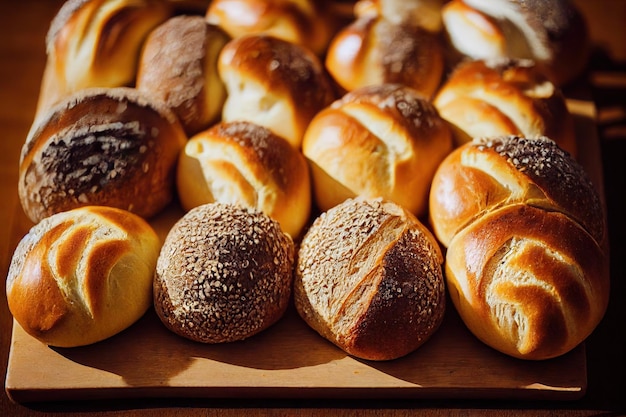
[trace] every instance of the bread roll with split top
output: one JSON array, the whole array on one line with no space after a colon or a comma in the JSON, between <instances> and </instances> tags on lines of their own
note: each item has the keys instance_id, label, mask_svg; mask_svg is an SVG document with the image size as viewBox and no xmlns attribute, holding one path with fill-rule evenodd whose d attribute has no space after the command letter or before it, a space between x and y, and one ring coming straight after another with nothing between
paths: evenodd
<instances>
[{"instance_id":1,"label":"bread roll with split top","mask_svg":"<svg viewBox=\"0 0 626 417\"><path fill-rule=\"evenodd\" d=\"M321 56L325 51L330 40L341 21L340 17L335 15L329 7L326 1L312 0L212 0L206 14L207 21L222 28L233 38L254 34L262 34L276 37L302 46Z\"/></svg>"},{"instance_id":2,"label":"bread roll with split top","mask_svg":"<svg viewBox=\"0 0 626 417\"><path fill-rule=\"evenodd\" d=\"M295 251L292 239L282 231L278 223L260 211L233 204L213 203L199 206L186 213L170 230L158 258L154 283L154 303L156 312L165 326L174 333L194 341L205 343L225 343L246 339L263 331L278 321L284 314L288 306L292 292Z\"/></svg>"},{"instance_id":3,"label":"bread roll with split top","mask_svg":"<svg viewBox=\"0 0 626 417\"><path fill-rule=\"evenodd\" d=\"M186 211L203 204L214 202L230 203L258 209L280 223L282 229L295 239L299 236L311 213L311 188L308 164L300 151L294 148L284 139L274 134L266 128L247 122L221 122L211 128L199 133L191 138L180 155L177 171L177 188L181 204Z\"/></svg>"},{"instance_id":4,"label":"bread roll with split top","mask_svg":"<svg viewBox=\"0 0 626 417\"><path fill-rule=\"evenodd\" d=\"M442 12L445 30L451 46L459 55L476 59L529 59L537 62L555 84L561 86L573 80L580 75L586 66L590 50L590 40L587 25L582 15L570 0L452 0L444 5Z\"/></svg>"},{"instance_id":5,"label":"bread roll with split top","mask_svg":"<svg viewBox=\"0 0 626 417\"><path fill-rule=\"evenodd\" d=\"M177 118L165 104L130 87L85 89L67 97L34 124L22 148L19 166L18 189L21 204L28 217L35 223L52 214L86 205L103 205L121 208L148 218L160 212L174 197L175 168L179 153L188 139Z\"/></svg>"},{"instance_id":6,"label":"bread roll with split top","mask_svg":"<svg viewBox=\"0 0 626 417\"><path fill-rule=\"evenodd\" d=\"M36 115L41 115L65 96L86 88L131 86L135 81L140 52L144 41L150 31L170 17L173 8L168 2L160 0L69 0L64 3L51 23L46 40L47 61L42 82Z\"/></svg>"},{"instance_id":7,"label":"bread roll with split top","mask_svg":"<svg viewBox=\"0 0 626 417\"><path fill-rule=\"evenodd\" d=\"M7 301L13 317L27 333L48 345L60 347L73 347L95 343L117 334L137 321L152 305L152 282L161 243L155 232L147 222L134 214L115 208L90 206L56 214L37 223L20 242L13 255L6 283Z\"/></svg>"},{"instance_id":8,"label":"bread roll with split top","mask_svg":"<svg viewBox=\"0 0 626 417\"><path fill-rule=\"evenodd\" d=\"M226 90L217 72L217 60L222 48L231 39L221 29L206 22L203 16L184 15L171 18L152 31L146 41L142 52L137 75L136 87L141 91L147 92L167 103L178 117L188 135L192 135L208 127L220 118L226 95Z\"/></svg>"},{"instance_id":9,"label":"bread roll with split top","mask_svg":"<svg viewBox=\"0 0 626 417\"><path fill-rule=\"evenodd\" d=\"M394 83L404 84L415 89L429 98L433 95L442 80L444 68L444 59L443 46L438 36L417 25L401 22L396 23L387 19L380 15L366 13L338 32L330 44L325 60L325 65L330 75L343 90L348 91L375 84Z\"/></svg>"},{"instance_id":10,"label":"bread roll with split top","mask_svg":"<svg viewBox=\"0 0 626 417\"><path fill-rule=\"evenodd\" d=\"M452 149L451 130L427 99L416 91L405 86L394 84L384 84L356 89L317 114L308 127L303 141L302 150L311 167L315 202L321 210L326 210L354 196L383 197L399 204L418 216L424 215L428 205L428 192L433 175L438 165Z\"/></svg>"},{"instance_id":11,"label":"bread roll with split top","mask_svg":"<svg viewBox=\"0 0 626 417\"><path fill-rule=\"evenodd\" d=\"M430 219L435 235L447 249L445 271L450 297L469 329L483 342L506 354L523 359L540 360L559 356L571 350L585 340L602 319L608 303L609 283L606 246L607 232L603 208L597 192L582 167L568 154L546 137L528 138L507 136L477 139L458 148L444 160L434 177L430 197Z\"/></svg>"},{"instance_id":12,"label":"bread roll with split top","mask_svg":"<svg viewBox=\"0 0 626 417\"><path fill-rule=\"evenodd\" d=\"M290 42L275 37L264 35L247 35L230 41L223 49L219 58L218 68L220 76L225 84L228 94L222 113L222 120L227 122L236 121L248 121L265 127L287 140L296 148L300 148L302 137L310 121L317 112L331 103L335 96L334 90L326 73L319 59L307 49Z\"/></svg>"},{"instance_id":13,"label":"bread roll with split top","mask_svg":"<svg viewBox=\"0 0 626 417\"><path fill-rule=\"evenodd\" d=\"M559 146L575 156L577 155L577 145L573 118L568 109L565 98L560 88L551 82L545 75L531 60L506 60L493 61L467 61L458 65L439 90L433 102L442 117L452 124L456 146L469 141L475 137L484 137L508 135L518 135L527 137L546 136L557 142Z\"/></svg>"},{"instance_id":14,"label":"bread roll with split top","mask_svg":"<svg viewBox=\"0 0 626 417\"><path fill-rule=\"evenodd\" d=\"M443 258L435 238L417 218L397 204L380 199L350 199L321 214L314 222L302 240L298 254L294 287L294 300L298 313L314 330L349 354L366 360L390 360L404 356L422 346L437 330L444 316L446 300L442 267Z\"/></svg>"}]
</instances>

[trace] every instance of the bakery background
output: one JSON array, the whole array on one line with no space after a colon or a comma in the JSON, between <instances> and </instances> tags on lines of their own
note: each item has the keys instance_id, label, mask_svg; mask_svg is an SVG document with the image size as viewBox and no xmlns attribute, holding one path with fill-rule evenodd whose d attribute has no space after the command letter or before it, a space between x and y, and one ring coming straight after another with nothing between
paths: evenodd
<instances>
[{"instance_id":1,"label":"bakery background","mask_svg":"<svg viewBox=\"0 0 626 417\"><path fill-rule=\"evenodd\" d=\"M615 207L619 208L617 199L611 201L611 196L616 194L611 192L612 187L618 190L623 189L623 169L619 169L623 160L623 153L617 152L623 148L623 141L618 140L624 132L620 128L620 106L622 95L619 91L622 82L619 77L619 73L615 72L612 61L615 57L619 57L619 45L617 55L604 55L605 51L599 48L592 51L590 68L587 73L591 82L591 92L594 97L597 106L601 143L603 150L603 165L605 169L605 182L609 214L609 224L613 254L619 246L620 239L616 240L615 235L623 234L623 228L615 228L610 219L615 217L611 208ZM602 27L591 27L591 32L595 39L602 39L604 35L611 39L605 32L607 26L601 25ZM616 309L619 315L619 307L610 302L608 314L614 313ZM29 88L36 94L39 88L25 86L25 92ZM607 169L611 173L615 172L617 175L607 175ZM616 171L612 170L614 166L618 167ZM583 3L581 9L586 8ZM618 283L616 292L620 288ZM15 175L13 172L6 175ZM614 152L606 152L607 149ZM610 181L616 181L615 185ZM604 356L598 352L598 356ZM33 74L33 78L38 78ZM615 277L615 267L613 273ZM620 344L616 344L618 349ZM589 352L593 356L593 351Z\"/></svg>"}]
</instances>

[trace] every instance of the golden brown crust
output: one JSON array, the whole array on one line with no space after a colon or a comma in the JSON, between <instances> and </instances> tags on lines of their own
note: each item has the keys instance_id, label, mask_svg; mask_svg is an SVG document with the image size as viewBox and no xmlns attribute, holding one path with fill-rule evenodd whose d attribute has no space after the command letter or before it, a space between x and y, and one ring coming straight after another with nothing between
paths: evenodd
<instances>
[{"instance_id":1,"label":"golden brown crust","mask_svg":"<svg viewBox=\"0 0 626 417\"><path fill-rule=\"evenodd\" d=\"M170 202L174 193L174 171L178 153L188 139L175 115L163 104L132 89L119 87L112 89L87 89L68 97L52 109L34 125L22 149L18 184L20 200L27 215L34 222L57 212L88 205L105 205L123 208L146 218L156 214Z\"/></svg>"},{"instance_id":2,"label":"golden brown crust","mask_svg":"<svg viewBox=\"0 0 626 417\"><path fill-rule=\"evenodd\" d=\"M185 210L214 201L235 203L260 210L279 222L284 231L297 238L308 221L311 210L311 186L308 166L304 156L284 139L261 126L246 122L221 122L191 138L180 155L177 171L178 194L182 205Z\"/></svg>"},{"instance_id":3,"label":"golden brown crust","mask_svg":"<svg viewBox=\"0 0 626 417\"><path fill-rule=\"evenodd\" d=\"M302 150L311 164L315 199L321 209L326 210L353 196L384 197L398 203L419 216L425 213L428 202L428 189L437 166L452 149L451 133L447 125L424 96L405 86L388 84L360 88L350 93L317 114L308 127L303 141Z\"/></svg>"},{"instance_id":4,"label":"golden brown crust","mask_svg":"<svg viewBox=\"0 0 626 417\"><path fill-rule=\"evenodd\" d=\"M226 95L226 91L217 71L217 59L222 48L230 39L222 30L215 26L208 24L202 16L187 16L183 15L171 18L151 32L144 45L138 69L136 85L139 90L147 92L167 103L170 108L175 112L189 136L207 127L219 118Z\"/></svg>"},{"instance_id":5,"label":"golden brown crust","mask_svg":"<svg viewBox=\"0 0 626 417\"><path fill-rule=\"evenodd\" d=\"M7 299L11 313L25 331L43 342L54 346L69 347L94 343L114 335L134 323L151 306L152 294L152 279L160 245L159 238L151 227L142 219L126 211L105 207L84 207L50 216L34 226L22 240L14 253L6 283Z\"/></svg>"},{"instance_id":6,"label":"golden brown crust","mask_svg":"<svg viewBox=\"0 0 626 417\"><path fill-rule=\"evenodd\" d=\"M173 227L168 234L159 256L154 282L154 303L157 314L168 329L181 336L203 343L222 343L245 339L263 331L280 319L286 310L290 299L293 281L294 245L290 237L282 232L278 224L259 211L232 204L214 203L197 207L188 212Z\"/></svg>"},{"instance_id":7,"label":"golden brown crust","mask_svg":"<svg viewBox=\"0 0 626 417\"><path fill-rule=\"evenodd\" d=\"M406 355L421 346L439 328L445 309L445 293L441 268L443 259L434 237L414 216L396 204L382 200L358 200L348 200L324 213L317 218L303 239L299 249L294 286L294 300L298 312L313 329L351 355L368 360L390 360Z\"/></svg>"}]
</instances>

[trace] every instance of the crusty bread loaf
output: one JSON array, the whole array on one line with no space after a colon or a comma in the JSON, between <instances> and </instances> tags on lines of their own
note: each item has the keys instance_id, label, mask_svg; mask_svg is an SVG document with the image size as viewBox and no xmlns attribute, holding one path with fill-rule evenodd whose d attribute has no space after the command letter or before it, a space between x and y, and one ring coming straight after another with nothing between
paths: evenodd
<instances>
[{"instance_id":1,"label":"crusty bread loaf","mask_svg":"<svg viewBox=\"0 0 626 417\"><path fill-rule=\"evenodd\" d=\"M207 127L219 118L226 98L226 91L217 71L217 60L222 48L231 38L216 26L207 23L203 16L191 15L184 15L171 18L152 31L145 42L139 64L136 85L137 89L150 93L165 102L178 117L189 136Z\"/></svg>"},{"instance_id":2,"label":"crusty bread loaf","mask_svg":"<svg viewBox=\"0 0 626 417\"><path fill-rule=\"evenodd\" d=\"M577 146L573 118L567 107L564 95L558 86L554 85L531 60L508 60L492 61L467 61L458 65L437 93L433 102L441 116L449 122L453 128L456 146L469 141L475 137L485 137L509 135L518 135L527 137L547 136L573 155L577 156Z\"/></svg>"},{"instance_id":3,"label":"crusty bread loaf","mask_svg":"<svg viewBox=\"0 0 626 417\"><path fill-rule=\"evenodd\" d=\"M443 257L435 239L425 226L410 213L395 203L379 199L350 199L324 213L317 218L303 239L298 254L294 287L294 299L297 310L304 320L321 335L351 355L368 360L389 360L398 358L412 352L428 340L438 328L443 318L445 309L445 292L442 268Z\"/></svg>"},{"instance_id":4,"label":"crusty bread loaf","mask_svg":"<svg viewBox=\"0 0 626 417\"><path fill-rule=\"evenodd\" d=\"M125 209L144 217L150 217L163 209L174 197L175 167L179 152L186 142L187 138L178 120L165 104L141 93L132 87L86 89L67 97L34 123L22 149L19 167L18 187L21 204L28 217L35 222L55 213L86 205L105 205Z\"/></svg>"},{"instance_id":5,"label":"crusty bread loaf","mask_svg":"<svg viewBox=\"0 0 626 417\"><path fill-rule=\"evenodd\" d=\"M308 127L301 149L311 165L315 200L320 209L326 210L349 198L357 196L372 197L385 197L403 206L418 216L425 214L428 203L428 192L432 178L438 165L452 149L452 138L448 126L425 97L414 90L398 84L382 84L354 90L317 114Z\"/></svg>"},{"instance_id":6,"label":"crusty bread loaf","mask_svg":"<svg viewBox=\"0 0 626 417\"><path fill-rule=\"evenodd\" d=\"M524 59L531 59L537 62L556 85L562 86L580 75L587 63L590 47L588 30L585 20L572 2L567 0L453 0L445 4L442 13L445 30L451 45L460 55L476 59L501 59L505 58Z\"/></svg>"},{"instance_id":7,"label":"crusty bread loaf","mask_svg":"<svg viewBox=\"0 0 626 417\"><path fill-rule=\"evenodd\" d=\"M388 83L397 83L406 85L415 89L429 98L433 95L442 80L444 68L443 46L436 34L431 33L419 26L401 22L396 23L376 14L365 14L338 32L330 44L325 60L327 70L340 87L347 91L370 85Z\"/></svg>"},{"instance_id":8,"label":"crusty bread loaf","mask_svg":"<svg viewBox=\"0 0 626 417\"><path fill-rule=\"evenodd\" d=\"M254 34L261 34L273 36L302 46L321 56L324 52L340 21L333 13L328 13L325 0L212 0L206 14L207 21L222 28L233 38Z\"/></svg>"},{"instance_id":9,"label":"crusty bread loaf","mask_svg":"<svg viewBox=\"0 0 626 417\"><path fill-rule=\"evenodd\" d=\"M35 225L21 241L14 253L6 283L7 301L11 312L15 319L26 332L46 344L61 347L71 347L91 344L105 339L125 329L141 317L152 304L152 282L161 241L148 223L136 215L119 209L91 206L56 214Z\"/></svg>"},{"instance_id":10,"label":"crusty bread loaf","mask_svg":"<svg viewBox=\"0 0 626 417\"><path fill-rule=\"evenodd\" d=\"M445 272L451 299L470 330L485 343L509 355L525 359L545 359L562 355L580 344L595 328L603 316L608 302L609 282L606 258L607 231L602 204L594 187L582 167L547 137L527 138L509 136L477 139L458 148L444 160L434 177L430 197L430 216L433 229L440 242L447 247Z\"/></svg>"},{"instance_id":11,"label":"crusty bread loaf","mask_svg":"<svg viewBox=\"0 0 626 417\"><path fill-rule=\"evenodd\" d=\"M66 96L82 89L94 87L113 87L128 86L134 84L141 47L148 33L172 14L172 7L166 2L159 0L124 0L116 1L94 0L68 0L62 6L53 20L46 38L47 60L41 87L37 112L37 116L45 114L50 107Z\"/></svg>"},{"instance_id":12,"label":"crusty bread loaf","mask_svg":"<svg viewBox=\"0 0 626 417\"><path fill-rule=\"evenodd\" d=\"M309 219L311 211L311 184L308 165L302 153L293 147L284 139L274 134L266 128L247 122L221 122L191 138L180 155L177 171L177 188L182 207L187 210L206 203L217 202L238 204L258 209L280 223L282 229L296 239Z\"/></svg>"},{"instance_id":13,"label":"crusty bread loaf","mask_svg":"<svg viewBox=\"0 0 626 417\"><path fill-rule=\"evenodd\" d=\"M329 104L335 97L334 90L320 61L314 54L298 45L275 37L264 35L249 35L231 40L223 49L220 55L218 66L220 76L225 84L228 94L223 110L222 121L248 121L266 127L287 140L296 148L300 148L303 134L310 121L317 112Z\"/></svg>"},{"instance_id":14,"label":"crusty bread loaf","mask_svg":"<svg viewBox=\"0 0 626 417\"><path fill-rule=\"evenodd\" d=\"M248 338L268 328L282 317L289 303L292 290L295 252L293 240L279 228L278 223L259 211L232 204L212 203L197 207L186 213L170 230L159 255L154 282L154 303L157 314L167 328L180 336L203 343L224 343Z\"/></svg>"}]
</instances>

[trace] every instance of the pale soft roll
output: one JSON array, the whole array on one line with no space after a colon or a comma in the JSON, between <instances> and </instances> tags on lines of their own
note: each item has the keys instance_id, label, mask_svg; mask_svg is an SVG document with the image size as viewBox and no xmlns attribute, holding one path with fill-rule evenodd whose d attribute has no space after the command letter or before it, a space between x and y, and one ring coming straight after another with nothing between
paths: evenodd
<instances>
[{"instance_id":1,"label":"pale soft roll","mask_svg":"<svg viewBox=\"0 0 626 417\"><path fill-rule=\"evenodd\" d=\"M531 60L506 60L493 61L467 61L458 65L437 93L433 102L442 117L448 121L454 129L456 146L469 141L473 138L484 136L518 135L527 137L540 136L547 136L572 155L577 156L577 145L573 118L567 107L565 98L560 88L551 82L545 75Z\"/></svg>"},{"instance_id":2,"label":"pale soft roll","mask_svg":"<svg viewBox=\"0 0 626 417\"><path fill-rule=\"evenodd\" d=\"M18 189L21 205L33 223L55 213L87 205L104 205L125 209L147 218L159 213L174 197L175 168L179 153L188 139L177 118L165 104L132 88L121 87L86 89L69 96L55 106L34 124L22 148L19 166Z\"/></svg>"},{"instance_id":3,"label":"pale soft roll","mask_svg":"<svg viewBox=\"0 0 626 417\"><path fill-rule=\"evenodd\" d=\"M302 137L309 123L316 113L333 101L335 94L329 79L320 61L313 53L298 45L275 37L264 35L247 35L230 41L223 49L219 58L218 68L220 76L225 84L228 94L222 113L222 121L248 121L265 127L287 140L296 148L300 148Z\"/></svg>"},{"instance_id":4,"label":"pale soft roll","mask_svg":"<svg viewBox=\"0 0 626 417\"><path fill-rule=\"evenodd\" d=\"M166 21L151 32L144 45L138 69L136 87L141 91L148 92L165 102L176 114L188 135L194 134L210 125L220 117L226 96L226 90L217 72L217 60L222 48L231 39L222 30L215 26L207 23L203 16L175 16Z\"/></svg>"},{"instance_id":5,"label":"pale soft roll","mask_svg":"<svg viewBox=\"0 0 626 417\"><path fill-rule=\"evenodd\" d=\"M392 360L406 355L422 346L437 330L444 316L446 299L441 265L443 257L435 239L425 226L410 213L395 203L383 200L351 199L327 211L317 218L303 239L298 254L294 287L294 301L300 316L318 333L351 355L368 360Z\"/></svg>"},{"instance_id":6,"label":"pale soft roll","mask_svg":"<svg viewBox=\"0 0 626 417\"><path fill-rule=\"evenodd\" d=\"M509 137L475 139L454 151L440 166L433 181L430 197L430 215L432 228L440 241L446 248L446 276L451 299L470 330L485 343L509 355L525 359L545 359L559 356L573 349L591 333L603 317L609 298L609 282L606 246L607 232L602 204L594 187L582 167L552 141L545 137L531 138Z\"/></svg>"},{"instance_id":7,"label":"pale soft roll","mask_svg":"<svg viewBox=\"0 0 626 417\"><path fill-rule=\"evenodd\" d=\"M420 217L425 213L428 203L428 192L436 167L452 149L452 138L448 126L424 96L405 86L388 84L356 89L322 111L312 120L305 134L302 150L311 165L315 200L320 209L326 210L350 198L357 196L372 197L383 197L398 203Z\"/></svg>"},{"instance_id":8,"label":"pale soft roll","mask_svg":"<svg viewBox=\"0 0 626 417\"><path fill-rule=\"evenodd\" d=\"M376 14L372 15L366 14L341 30L332 40L325 59L325 66L335 81L346 91L375 84L394 83L404 84L415 89L427 97L431 97L439 86L443 75L444 65L443 46L437 36L416 25L401 23L395 23Z\"/></svg>"},{"instance_id":9,"label":"pale soft roll","mask_svg":"<svg viewBox=\"0 0 626 417\"><path fill-rule=\"evenodd\" d=\"M311 210L311 188L309 170L306 160L299 150L295 149L284 139L274 134L266 128L247 122L221 122L209 129L199 133L191 138L180 155L177 171L177 188L181 204L185 210L207 203L216 202L238 204L260 210L279 222L284 231L297 238L308 221Z\"/></svg>"},{"instance_id":10,"label":"pale soft roll","mask_svg":"<svg viewBox=\"0 0 626 417\"><path fill-rule=\"evenodd\" d=\"M340 21L333 13L328 13L326 1L312 0L212 0L205 17L209 23L220 26L233 38L251 34L263 34L273 36L302 46L319 55L324 53L329 42Z\"/></svg>"},{"instance_id":11,"label":"pale soft roll","mask_svg":"<svg viewBox=\"0 0 626 417\"><path fill-rule=\"evenodd\" d=\"M63 5L53 20L46 38L47 61L41 86L37 114L40 115L65 96L85 88L98 87L113 87L128 86L134 83L141 49L144 41L150 31L169 17L172 12L172 6L162 0L68 0Z\"/></svg>"},{"instance_id":12,"label":"pale soft roll","mask_svg":"<svg viewBox=\"0 0 626 417\"><path fill-rule=\"evenodd\" d=\"M119 209L92 206L76 209L51 216L34 226L19 244L14 253L6 283L7 299L10 311L15 319L28 334L49 345L61 347L71 347L91 344L108 338L127 328L142 316L152 306L152 282L160 246L159 238L151 226L140 217Z\"/></svg>"}]
</instances>

